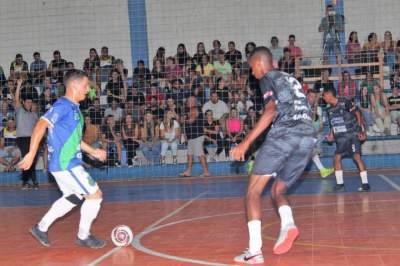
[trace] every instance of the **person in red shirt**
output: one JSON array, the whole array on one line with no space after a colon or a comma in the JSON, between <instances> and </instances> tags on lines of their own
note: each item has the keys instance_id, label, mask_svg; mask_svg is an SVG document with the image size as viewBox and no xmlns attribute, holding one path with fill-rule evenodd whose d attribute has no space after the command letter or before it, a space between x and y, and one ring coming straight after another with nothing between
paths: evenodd
<instances>
[{"instance_id":1,"label":"person in red shirt","mask_svg":"<svg viewBox=\"0 0 400 266\"><path fill-rule=\"evenodd\" d=\"M296 39L294 34L290 34L292 35L289 35L288 44L287 48L290 50L290 54L294 57L297 58L301 58L303 56L303 52L302 52L301 48L295 45L295 41Z\"/></svg>"}]
</instances>

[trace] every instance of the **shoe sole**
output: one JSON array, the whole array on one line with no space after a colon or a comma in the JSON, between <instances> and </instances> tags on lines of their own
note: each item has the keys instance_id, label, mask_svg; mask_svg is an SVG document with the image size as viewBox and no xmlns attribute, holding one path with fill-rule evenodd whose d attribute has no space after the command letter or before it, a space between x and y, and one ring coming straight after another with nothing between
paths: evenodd
<instances>
[{"instance_id":1,"label":"shoe sole","mask_svg":"<svg viewBox=\"0 0 400 266\"><path fill-rule=\"evenodd\" d=\"M263 265L262 266L266 265L264 263L264 261L260 262L253 262L249 261L237 260L234 259L234 262L237 264L234 264L238 266L243 265L261 265L259 266Z\"/></svg>"},{"instance_id":2,"label":"shoe sole","mask_svg":"<svg viewBox=\"0 0 400 266\"><path fill-rule=\"evenodd\" d=\"M80 244L82 243L76 241L75 244L82 247L85 247L93 249L100 249L105 247L106 245L106 243L105 243L101 246L89 246L84 244Z\"/></svg>"},{"instance_id":3,"label":"shoe sole","mask_svg":"<svg viewBox=\"0 0 400 266\"><path fill-rule=\"evenodd\" d=\"M298 238L299 234L299 230L296 228L291 228L293 229L289 229L286 239L278 246L274 248L273 252L275 253L273 254L279 255L287 253L291 248L295 240Z\"/></svg>"},{"instance_id":4,"label":"shoe sole","mask_svg":"<svg viewBox=\"0 0 400 266\"><path fill-rule=\"evenodd\" d=\"M36 233L32 230L34 229L30 229L29 231L32 236L42 245L46 247L50 247L50 244L43 241L42 241L40 237L36 235Z\"/></svg>"}]
</instances>

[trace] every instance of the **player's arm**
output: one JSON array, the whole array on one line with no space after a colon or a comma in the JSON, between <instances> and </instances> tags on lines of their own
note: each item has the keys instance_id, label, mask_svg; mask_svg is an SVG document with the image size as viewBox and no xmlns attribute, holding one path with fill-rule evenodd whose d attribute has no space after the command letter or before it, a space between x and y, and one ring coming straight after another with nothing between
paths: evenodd
<instances>
[{"instance_id":1,"label":"player's arm","mask_svg":"<svg viewBox=\"0 0 400 266\"><path fill-rule=\"evenodd\" d=\"M26 170L30 168L32 164L40 144L42 139L46 132L47 128L52 125L45 119L40 119L34 127L30 142L30 146L29 151L18 165L22 170Z\"/></svg>"},{"instance_id":2,"label":"player's arm","mask_svg":"<svg viewBox=\"0 0 400 266\"><path fill-rule=\"evenodd\" d=\"M106 157L106 152L102 149L96 149L92 147L83 141L81 141L80 148L81 146L81 150L98 159L102 161L105 161L107 156Z\"/></svg>"}]
</instances>

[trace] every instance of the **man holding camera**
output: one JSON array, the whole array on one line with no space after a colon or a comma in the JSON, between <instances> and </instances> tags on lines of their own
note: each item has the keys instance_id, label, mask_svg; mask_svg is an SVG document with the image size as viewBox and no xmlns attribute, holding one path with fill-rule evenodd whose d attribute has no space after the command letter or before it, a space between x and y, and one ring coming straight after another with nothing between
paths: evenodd
<instances>
[{"instance_id":1,"label":"man holding camera","mask_svg":"<svg viewBox=\"0 0 400 266\"><path fill-rule=\"evenodd\" d=\"M335 9L333 5L330 4L326 6L326 16L322 18L321 22L319 26L319 32L323 32L323 62L328 64L328 56L335 55L337 58L341 54L340 39L340 35L339 37L340 32L344 32L344 16L340 14L336 13Z\"/></svg>"}]
</instances>

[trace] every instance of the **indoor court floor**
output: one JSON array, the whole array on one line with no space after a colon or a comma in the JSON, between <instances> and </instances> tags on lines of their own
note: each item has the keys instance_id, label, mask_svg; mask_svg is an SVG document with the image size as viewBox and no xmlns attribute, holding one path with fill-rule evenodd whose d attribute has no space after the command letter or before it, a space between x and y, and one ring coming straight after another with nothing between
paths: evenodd
<instances>
[{"instance_id":1,"label":"indoor court floor","mask_svg":"<svg viewBox=\"0 0 400 266\"><path fill-rule=\"evenodd\" d=\"M232 259L246 248L248 239L244 211L244 198L248 177L220 177L216 178L164 179L101 183L104 195L103 207L91 233L108 240L108 245L99 251L76 246L74 242L79 221L78 208L55 223L48 234L53 247L47 248L39 245L28 232L29 228L41 218L54 200L60 196L55 186L42 187L36 191L22 191L16 188L5 188L0 190L0 265L102 265L174 266L185 265L235 265ZM346 190L339 193L331 191L335 183L333 176L326 179L308 177L300 180L289 192L296 223L300 230L300 236L290 252L282 256L273 255L272 250L279 228L279 219L271 205L266 189L263 199L263 250L266 266L327 266L331 265L350 266L400 266L400 175L395 172L370 172L369 177L372 191L368 193L357 192L360 180L354 173L345 175ZM115 226L122 224L130 226L135 236L131 246L117 249L111 244L110 233Z\"/></svg>"}]
</instances>

